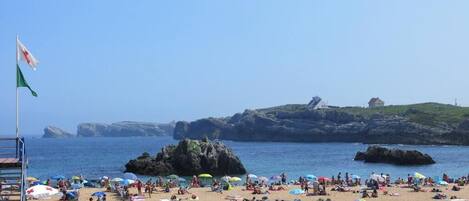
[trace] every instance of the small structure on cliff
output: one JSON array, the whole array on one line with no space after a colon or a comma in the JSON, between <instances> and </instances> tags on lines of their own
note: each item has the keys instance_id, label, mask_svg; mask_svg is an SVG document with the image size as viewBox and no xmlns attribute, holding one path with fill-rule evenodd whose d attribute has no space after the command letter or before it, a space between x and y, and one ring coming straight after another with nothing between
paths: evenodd
<instances>
[{"instance_id":1,"label":"small structure on cliff","mask_svg":"<svg viewBox=\"0 0 469 201\"><path fill-rule=\"evenodd\" d=\"M374 145L367 148L366 152L357 152L354 160L358 160L371 163L390 163L398 165L417 165L434 164L435 162L429 154L424 154L416 150L410 150L390 149Z\"/></svg>"},{"instance_id":2,"label":"small structure on cliff","mask_svg":"<svg viewBox=\"0 0 469 201\"><path fill-rule=\"evenodd\" d=\"M328 108L328 106L326 102L322 101L322 99L318 96L314 96L310 102L308 103L307 108L307 109L311 111L312 110Z\"/></svg>"},{"instance_id":3,"label":"small structure on cliff","mask_svg":"<svg viewBox=\"0 0 469 201\"><path fill-rule=\"evenodd\" d=\"M154 157L147 153L144 153L136 159L131 160L125 165L126 169L125 172L131 172L143 175L166 175L175 174L185 176L197 175L203 173L208 173L216 176L245 174L246 170L238 157L230 149L220 142L216 141L209 141L208 139L200 140L193 140L185 139L180 141L178 145L169 145L162 148L161 152Z\"/></svg>"},{"instance_id":4,"label":"small structure on cliff","mask_svg":"<svg viewBox=\"0 0 469 201\"><path fill-rule=\"evenodd\" d=\"M368 103L369 107L369 108L382 107L384 106L384 101L382 100L378 97L374 97L370 99Z\"/></svg>"}]
</instances>

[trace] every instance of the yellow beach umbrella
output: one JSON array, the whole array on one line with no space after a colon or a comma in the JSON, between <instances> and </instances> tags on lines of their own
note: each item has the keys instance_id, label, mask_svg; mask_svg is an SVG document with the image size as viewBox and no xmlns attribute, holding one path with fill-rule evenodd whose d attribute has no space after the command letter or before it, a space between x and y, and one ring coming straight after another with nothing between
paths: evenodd
<instances>
[{"instance_id":1,"label":"yellow beach umbrella","mask_svg":"<svg viewBox=\"0 0 469 201\"><path fill-rule=\"evenodd\" d=\"M40 180L34 177L27 177L27 181L31 182L38 181Z\"/></svg>"},{"instance_id":2,"label":"yellow beach umbrella","mask_svg":"<svg viewBox=\"0 0 469 201\"><path fill-rule=\"evenodd\" d=\"M231 177L229 180L229 182L237 182L241 181L241 178L237 177Z\"/></svg>"},{"instance_id":3,"label":"yellow beach umbrella","mask_svg":"<svg viewBox=\"0 0 469 201\"><path fill-rule=\"evenodd\" d=\"M415 171L414 177L418 179L424 179L427 177L422 174L417 172L416 172Z\"/></svg>"},{"instance_id":4,"label":"yellow beach umbrella","mask_svg":"<svg viewBox=\"0 0 469 201\"><path fill-rule=\"evenodd\" d=\"M212 178L212 175L205 173L203 174L201 174L197 177L202 178Z\"/></svg>"},{"instance_id":5,"label":"yellow beach umbrella","mask_svg":"<svg viewBox=\"0 0 469 201\"><path fill-rule=\"evenodd\" d=\"M76 176L74 176L73 175L72 180L80 180L80 177Z\"/></svg>"}]
</instances>

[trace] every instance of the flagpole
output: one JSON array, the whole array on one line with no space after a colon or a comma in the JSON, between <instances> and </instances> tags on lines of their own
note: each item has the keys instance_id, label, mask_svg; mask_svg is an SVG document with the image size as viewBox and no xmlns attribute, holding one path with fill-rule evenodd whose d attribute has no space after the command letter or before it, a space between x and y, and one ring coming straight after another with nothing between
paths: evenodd
<instances>
[{"instance_id":1,"label":"flagpole","mask_svg":"<svg viewBox=\"0 0 469 201\"><path fill-rule=\"evenodd\" d=\"M19 138L19 94L18 90L17 83L15 84L16 90L16 137ZM15 57L16 61L16 67L14 68L18 68L18 35L16 37L16 53ZM16 82L18 82L18 73L18 69L16 69Z\"/></svg>"}]
</instances>

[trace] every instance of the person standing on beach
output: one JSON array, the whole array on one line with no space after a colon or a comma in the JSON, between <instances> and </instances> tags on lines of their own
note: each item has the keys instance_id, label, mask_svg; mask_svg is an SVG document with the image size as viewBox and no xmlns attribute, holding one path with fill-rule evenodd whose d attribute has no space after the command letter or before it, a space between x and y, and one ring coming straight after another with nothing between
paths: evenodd
<instances>
[{"instance_id":1,"label":"person standing on beach","mask_svg":"<svg viewBox=\"0 0 469 201\"><path fill-rule=\"evenodd\" d=\"M348 187L349 183L349 175L347 171L345 174L345 182L347 185Z\"/></svg>"},{"instance_id":2,"label":"person standing on beach","mask_svg":"<svg viewBox=\"0 0 469 201\"><path fill-rule=\"evenodd\" d=\"M142 190L141 192L142 188L142 182L139 180L137 180L137 185L136 183L138 192L139 195L142 195Z\"/></svg>"},{"instance_id":3,"label":"person standing on beach","mask_svg":"<svg viewBox=\"0 0 469 201\"><path fill-rule=\"evenodd\" d=\"M286 184L287 177L285 173L283 171L281 174L281 180L282 184Z\"/></svg>"},{"instance_id":4,"label":"person standing on beach","mask_svg":"<svg viewBox=\"0 0 469 201\"><path fill-rule=\"evenodd\" d=\"M339 172L337 176L337 180L338 184L341 184L342 183L341 178L341 172Z\"/></svg>"}]
</instances>

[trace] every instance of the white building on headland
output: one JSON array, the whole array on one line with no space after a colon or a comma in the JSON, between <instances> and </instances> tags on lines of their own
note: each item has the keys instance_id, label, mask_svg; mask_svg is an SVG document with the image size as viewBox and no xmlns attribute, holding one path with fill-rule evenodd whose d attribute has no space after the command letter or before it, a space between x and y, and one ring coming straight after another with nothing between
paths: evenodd
<instances>
[{"instance_id":1,"label":"white building on headland","mask_svg":"<svg viewBox=\"0 0 469 201\"><path fill-rule=\"evenodd\" d=\"M313 110L329 108L326 102L322 101L322 99L318 96L314 96L310 102L308 103L307 108L309 110Z\"/></svg>"}]
</instances>

